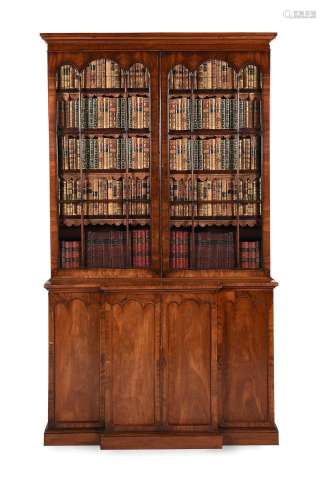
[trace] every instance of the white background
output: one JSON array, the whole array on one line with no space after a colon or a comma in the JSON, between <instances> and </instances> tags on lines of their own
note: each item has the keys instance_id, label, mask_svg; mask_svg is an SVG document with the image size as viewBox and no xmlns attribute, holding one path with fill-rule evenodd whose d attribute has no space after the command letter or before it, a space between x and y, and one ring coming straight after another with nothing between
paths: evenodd
<instances>
[{"instance_id":1,"label":"white background","mask_svg":"<svg viewBox=\"0 0 326 500\"><path fill-rule=\"evenodd\" d=\"M0 190L1 314L0 346L1 422L0 432L1 468L0 492L3 499L87 499L105 497L115 499L189 499L208 498L275 499L279 494L287 498L325 498L325 365L326 337L325 320L325 151L325 7L321 1L302 0L277 2L176 0L146 1L57 0L38 2L30 0L2 2L0 16L1 56L0 75ZM272 275L281 285L275 292L275 357L276 419L280 432L280 447L226 447L221 451L101 451L96 447L43 447L42 442L47 416L47 293L41 287L49 275L49 218L46 45L38 36L39 32L111 32L115 31L278 31L278 37L272 42L271 87L271 171ZM282 16L285 9L316 10L317 19L287 19Z\"/></svg>"}]
</instances>

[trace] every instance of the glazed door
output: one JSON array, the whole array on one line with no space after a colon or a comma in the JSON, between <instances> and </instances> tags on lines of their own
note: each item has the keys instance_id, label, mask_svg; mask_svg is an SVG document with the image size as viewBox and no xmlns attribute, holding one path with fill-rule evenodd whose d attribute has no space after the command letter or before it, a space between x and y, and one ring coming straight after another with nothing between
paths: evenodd
<instances>
[{"instance_id":1,"label":"glazed door","mask_svg":"<svg viewBox=\"0 0 326 500\"><path fill-rule=\"evenodd\" d=\"M150 277L160 272L159 245L159 188L158 135L159 131L158 98L158 55L148 52L102 52L93 54L81 53L70 58L63 54L51 58L49 72L56 77L49 79L56 99L50 102L50 110L57 116L55 144L56 155L51 158L53 204L54 208L52 225L56 227L59 222L58 239L53 239L54 268L70 269L71 267L89 269L106 269L106 275L114 275L117 268L120 274ZM74 259L71 263L70 248L74 248Z\"/></svg>"},{"instance_id":2,"label":"glazed door","mask_svg":"<svg viewBox=\"0 0 326 500\"><path fill-rule=\"evenodd\" d=\"M217 270L244 268L258 269L263 266L263 249L266 261L268 242L263 240L262 224L263 216L262 178L264 173L262 152L263 116L267 115L265 88L269 86L263 74L265 61L259 54L219 53L206 52L190 53L177 52L162 55L161 64L162 151L161 162L162 192L162 251L163 273L184 276L214 275ZM264 183L266 189L266 177Z\"/></svg>"},{"instance_id":3,"label":"glazed door","mask_svg":"<svg viewBox=\"0 0 326 500\"><path fill-rule=\"evenodd\" d=\"M211 293L166 293L163 298L162 316L163 332L163 426L169 430L199 430L216 430L218 425L218 404L220 391L219 384L220 341L217 334L217 318L216 295Z\"/></svg>"},{"instance_id":4,"label":"glazed door","mask_svg":"<svg viewBox=\"0 0 326 500\"><path fill-rule=\"evenodd\" d=\"M104 364L104 416L106 430L155 430L159 424L160 416L159 381L160 312L159 295L153 294L105 294L103 307L104 311L102 323L102 360Z\"/></svg>"}]
</instances>

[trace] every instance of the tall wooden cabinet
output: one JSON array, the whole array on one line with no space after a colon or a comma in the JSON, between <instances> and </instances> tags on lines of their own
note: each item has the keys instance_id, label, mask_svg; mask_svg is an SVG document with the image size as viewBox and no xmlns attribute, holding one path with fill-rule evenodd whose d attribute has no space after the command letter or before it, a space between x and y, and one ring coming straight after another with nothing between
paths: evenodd
<instances>
[{"instance_id":1,"label":"tall wooden cabinet","mask_svg":"<svg viewBox=\"0 0 326 500\"><path fill-rule=\"evenodd\" d=\"M44 438L47 445L98 444L104 449L125 448L218 448L228 444L278 444L278 432L274 422L273 368L273 289L277 284L270 276L269 112L270 62L269 43L276 33L155 33L133 34L52 34L41 34L48 45L48 89L50 156L51 278L45 286L49 293L49 416Z\"/></svg>"}]
</instances>

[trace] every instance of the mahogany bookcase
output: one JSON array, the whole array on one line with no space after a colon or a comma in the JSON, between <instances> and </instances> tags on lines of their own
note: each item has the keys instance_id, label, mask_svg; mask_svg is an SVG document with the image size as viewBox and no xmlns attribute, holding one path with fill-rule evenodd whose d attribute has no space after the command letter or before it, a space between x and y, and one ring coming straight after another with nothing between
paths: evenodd
<instances>
[{"instance_id":1,"label":"mahogany bookcase","mask_svg":"<svg viewBox=\"0 0 326 500\"><path fill-rule=\"evenodd\" d=\"M278 431L274 421L273 357L273 290L277 283L270 277L270 194L269 135L270 43L276 33L136 33L130 34L68 33L40 35L48 43L48 82L50 179L51 275L45 286L49 293L49 368L48 421L44 437L45 445L98 444L102 449L129 448L218 448L228 444L278 444Z\"/></svg>"}]
</instances>

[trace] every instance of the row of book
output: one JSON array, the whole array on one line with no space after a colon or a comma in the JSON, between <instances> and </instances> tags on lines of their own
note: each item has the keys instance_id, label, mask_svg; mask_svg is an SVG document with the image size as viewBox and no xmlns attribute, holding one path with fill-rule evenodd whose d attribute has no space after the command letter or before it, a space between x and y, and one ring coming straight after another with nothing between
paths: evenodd
<instances>
[{"instance_id":1,"label":"row of book","mask_svg":"<svg viewBox=\"0 0 326 500\"><path fill-rule=\"evenodd\" d=\"M70 65L63 65L57 70L56 77L56 89L77 89L79 86L79 82L80 80L78 71L74 67Z\"/></svg>"},{"instance_id":2,"label":"row of book","mask_svg":"<svg viewBox=\"0 0 326 500\"><path fill-rule=\"evenodd\" d=\"M226 61L216 60L211 60L201 64L196 72L191 72L183 65L177 65L170 71L169 87L173 90L194 88L195 89L236 89L237 87L247 89L256 89L261 88L261 74L257 66L250 64L244 68L237 74L234 70Z\"/></svg>"},{"instance_id":3,"label":"row of book","mask_svg":"<svg viewBox=\"0 0 326 500\"><path fill-rule=\"evenodd\" d=\"M125 169L128 165L128 169L137 170L149 169L150 159L150 142L149 138L135 136L126 138L124 137L110 137L101 136L97 137L85 137L81 140L82 146L83 169ZM80 139L75 137L71 137L64 135L61 142L62 166L62 170L80 170Z\"/></svg>"},{"instance_id":4,"label":"row of book","mask_svg":"<svg viewBox=\"0 0 326 500\"><path fill-rule=\"evenodd\" d=\"M240 267L246 269L256 269L260 267L260 241L240 241Z\"/></svg>"},{"instance_id":5,"label":"row of book","mask_svg":"<svg viewBox=\"0 0 326 500\"><path fill-rule=\"evenodd\" d=\"M170 234L170 268L174 270L186 269L190 267L190 230L185 229L181 228L172 228Z\"/></svg>"},{"instance_id":6,"label":"row of book","mask_svg":"<svg viewBox=\"0 0 326 500\"><path fill-rule=\"evenodd\" d=\"M211 171L220 170L232 170L237 168L237 162L239 162L239 170L257 170L257 137L242 137L238 140L234 137L222 137L196 138L190 138L186 137L178 138L170 138L169 145L169 158L170 170L176 170L180 171L187 170L191 170L192 166L196 170L207 170ZM239 144L239 158L237 153L238 149Z\"/></svg>"},{"instance_id":7,"label":"row of book","mask_svg":"<svg viewBox=\"0 0 326 500\"><path fill-rule=\"evenodd\" d=\"M201 64L198 69L197 73L198 87L200 89L232 89L237 86L236 73L232 67L225 61L217 60L211 60Z\"/></svg>"},{"instance_id":8,"label":"row of book","mask_svg":"<svg viewBox=\"0 0 326 500\"><path fill-rule=\"evenodd\" d=\"M234 218L238 216L249 217L256 217L261 215L261 202L256 202L252 203L248 202L228 202L224 201L220 202L211 201L213 202L198 201L192 203L176 202L170 206L170 216L173 218L188 218L195 217L193 218L222 217L227 217Z\"/></svg>"},{"instance_id":9,"label":"row of book","mask_svg":"<svg viewBox=\"0 0 326 500\"><path fill-rule=\"evenodd\" d=\"M261 198L261 179L254 177L242 177L238 180L233 177L224 176L205 179L197 179L193 181L192 177L188 175L188 178L170 178L170 202L195 201L231 201L235 200L256 201Z\"/></svg>"},{"instance_id":10,"label":"row of book","mask_svg":"<svg viewBox=\"0 0 326 500\"><path fill-rule=\"evenodd\" d=\"M101 267L118 268L122 268L126 267L126 232L121 229L111 228L107 230L97 231L90 231L87 233L86 256L87 267L94 268Z\"/></svg>"},{"instance_id":11,"label":"row of book","mask_svg":"<svg viewBox=\"0 0 326 500\"><path fill-rule=\"evenodd\" d=\"M86 259L87 267L94 268L123 268L127 267L128 263L127 257L128 253L127 244L127 234L125 228L109 228L109 229L97 231L88 231L86 241ZM132 228L130 232L130 245L131 249L130 262L132 268L148 268L150 265L150 228Z\"/></svg>"},{"instance_id":12,"label":"row of book","mask_svg":"<svg viewBox=\"0 0 326 500\"><path fill-rule=\"evenodd\" d=\"M249 137L239 137L239 154L238 158L239 166L239 170L258 170L260 147L260 143L259 138L255 136Z\"/></svg>"},{"instance_id":13,"label":"row of book","mask_svg":"<svg viewBox=\"0 0 326 500\"><path fill-rule=\"evenodd\" d=\"M149 101L148 97L135 95L128 97L127 101L125 97L101 96L85 96L81 99L64 94L58 102L58 122L60 127L65 128L78 128L80 123L81 128L124 128L126 127L138 129L149 128L150 115L149 110Z\"/></svg>"},{"instance_id":14,"label":"row of book","mask_svg":"<svg viewBox=\"0 0 326 500\"><path fill-rule=\"evenodd\" d=\"M80 267L80 241L61 241L61 267L65 269L71 269Z\"/></svg>"},{"instance_id":15,"label":"row of book","mask_svg":"<svg viewBox=\"0 0 326 500\"><path fill-rule=\"evenodd\" d=\"M121 218L126 219L127 213L129 218L137 218L137 219L145 217L147 218L150 214L150 203L143 201L93 201L90 200L82 202L64 202L59 205L59 215L66 217L73 217L77 216L92 217L98 216L104 218L110 217L115 218Z\"/></svg>"},{"instance_id":16,"label":"row of book","mask_svg":"<svg viewBox=\"0 0 326 500\"><path fill-rule=\"evenodd\" d=\"M65 217L78 216L90 217L94 216L126 218L127 214L129 218L141 218L150 216L150 204L144 200L140 201L135 200L129 201L100 201L87 200L83 202L64 202L59 204L59 214ZM249 217L256 217L261 215L261 202L228 202L224 201L218 202L213 202L198 201L193 203L176 202L170 206L170 216L173 218L185 218L228 217L233 218L238 216Z\"/></svg>"},{"instance_id":17,"label":"row of book","mask_svg":"<svg viewBox=\"0 0 326 500\"><path fill-rule=\"evenodd\" d=\"M83 191L81 180L74 178L62 179L61 182L60 197L61 201L68 201L81 200L83 193L83 200L114 200L131 199L150 200L150 179L147 177L140 179L136 177L125 177L120 179L104 178L95 177L97 178L86 179L83 184Z\"/></svg>"},{"instance_id":18,"label":"row of book","mask_svg":"<svg viewBox=\"0 0 326 500\"><path fill-rule=\"evenodd\" d=\"M134 95L128 98L128 127L131 128L141 129L142 128L149 128L150 116L150 112L149 101L148 97Z\"/></svg>"},{"instance_id":19,"label":"row of book","mask_svg":"<svg viewBox=\"0 0 326 500\"><path fill-rule=\"evenodd\" d=\"M188 269L191 267L197 269L217 269L234 268L236 264L235 253L235 246L234 233L230 231L222 232L216 229L202 230L195 233L194 249L192 249L191 241L191 234L190 230L182 228L174 228L171 230L170 251L170 267L175 270ZM261 266L260 259L260 241L240 241L240 268L247 269L257 269ZM191 255L193 250L194 256Z\"/></svg>"},{"instance_id":20,"label":"row of book","mask_svg":"<svg viewBox=\"0 0 326 500\"><path fill-rule=\"evenodd\" d=\"M182 178L180 179L170 178L170 202L195 201L231 201L235 200L248 201L256 201L261 199L261 179L254 177L242 177L238 180L233 177L218 177L203 179L196 179L195 183L190 175L187 179ZM100 200L131 199L150 200L150 181L149 177L142 178L132 177L126 177L117 179L102 177L95 177L93 178L84 180L83 185L79 178L67 178L61 180L60 191L60 201L77 201L82 199L89 200Z\"/></svg>"},{"instance_id":21,"label":"row of book","mask_svg":"<svg viewBox=\"0 0 326 500\"><path fill-rule=\"evenodd\" d=\"M260 124L260 100L252 94L245 98L239 99L239 111L238 108L238 100L233 97L198 97L192 101L189 97L175 97L169 100L169 124L170 130L210 129L236 129L239 121L239 128L258 128Z\"/></svg>"},{"instance_id":22,"label":"row of book","mask_svg":"<svg viewBox=\"0 0 326 500\"><path fill-rule=\"evenodd\" d=\"M81 74L80 79L81 88L124 88L125 84L129 88L145 88L149 87L149 73L146 67L141 63L136 63L127 70L123 70L117 62L107 59L100 59L90 63ZM57 89L76 89L79 85L79 79L78 72L71 65L62 65L57 72Z\"/></svg>"},{"instance_id":23,"label":"row of book","mask_svg":"<svg viewBox=\"0 0 326 500\"><path fill-rule=\"evenodd\" d=\"M260 71L256 65L249 64L243 68L239 73L238 80L238 84L239 88L252 89L260 89L262 86L262 75Z\"/></svg>"},{"instance_id":24,"label":"row of book","mask_svg":"<svg viewBox=\"0 0 326 500\"><path fill-rule=\"evenodd\" d=\"M125 268L127 264L126 255L126 231L122 229L108 229L110 230L92 231L87 232L86 249L87 267L94 268ZM219 269L235 267L235 255L234 236L232 232L218 232L214 230L200 231L195 233L195 257L194 267L198 269ZM191 234L189 230L172 228L171 232L170 251L170 267L174 270L188 269L191 265ZM148 228L138 229L134 227L131 231L131 267L136 268L148 268L150 264L150 232ZM260 241L240 241L240 267L244 269L258 269L260 265ZM61 268L66 269L80 268L80 241L61 241Z\"/></svg>"},{"instance_id":25,"label":"row of book","mask_svg":"<svg viewBox=\"0 0 326 500\"><path fill-rule=\"evenodd\" d=\"M216 60L211 60L201 64L196 72L191 73L187 68L182 65L177 65L171 70L170 77L170 88L175 89L190 89L192 85L191 79L193 78L193 88L204 89L235 89L237 85L241 88L245 88L256 89L261 87L261 74L256 65L249 64L240 71L238 76L234 69L226 61ZM141 63L135 63L128 70L124 70L117 62L103 58L91 62L80 75L80 85L82 89L109 88L149 88L149 73L146 67ZM75 89L79 87L79 74L75 68L69 65L63 65L58 69L56 85L58 89Z\"/></svg>"},{"instance_id":26,"label":"row of book","mask_svg":"<svg viewBox=\"0 0 326 500\"><path fill-rule=\"evenodd\" d=\"M212 269L235 268L235 256L234 233L230 231L224 232L215 229L203 230L195 232L194 251L195 254L191 260L191 234L190 230L182 228L173 228L171 231L170 248L170 265L172 269L177 270L193 267L197 269Z\"/></svg>"}]
</instances>

